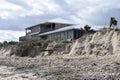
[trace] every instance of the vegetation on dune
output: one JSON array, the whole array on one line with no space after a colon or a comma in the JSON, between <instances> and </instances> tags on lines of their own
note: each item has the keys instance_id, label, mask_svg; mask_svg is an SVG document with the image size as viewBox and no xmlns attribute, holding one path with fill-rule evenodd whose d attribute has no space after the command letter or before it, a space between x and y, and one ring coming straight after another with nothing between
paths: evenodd
<instances>
[{"instance_id":1,"label":"vegetation on dune","mask_svg":"<svg viewBox=\"0 0 120 80\"><path fill-rule=\"evenodd\" d=\"M92 26L86 25L85 25L83 30L81 27L81 30L85 33L95 33L96 31L95 30L90 27Z\"/></svg>"},{"instance_id":2,"label":"vegetation on dune","mask_svg":"<svg viewBox=\"0 0 120 80\"><path fill-rule=\"evenodd\" d=\"M27 41L19 43L14 50L12 54L12 55L15 54L17 56L25 57L26 56L34 57L34 56L38 55L38 52L41 52L41 49L45 49L48 45L49 41L47 39L46 41L42 40L29 40L31 41ZM40 50L33 55L30 55L30 53L34 50L36 50L36 47L40 49L37 50Z\"/></svg>"},{"instance_id":3,"label":"vegetation on dune","mask_svg":"<svg viewBox=\"0 0 120 80\"><path fill-rule=\"evenodd\" d=\"M114 18L116 17L111 17L110 20L110 26L109 27L111 28L117 26L117 22L119 22Z\"/></svg>"},{"instance_id":4,"label":"vegetation on dune","mask_svg":"<svg viewBox=\"0 0 120 80\"><path fill-rule=\"evenodd\" d=\"M10 41L10 42L5 41L1 43L0 42L0 47L4 47L17 45L19 42L14 41Z\"/></svg>"}]
</instances>

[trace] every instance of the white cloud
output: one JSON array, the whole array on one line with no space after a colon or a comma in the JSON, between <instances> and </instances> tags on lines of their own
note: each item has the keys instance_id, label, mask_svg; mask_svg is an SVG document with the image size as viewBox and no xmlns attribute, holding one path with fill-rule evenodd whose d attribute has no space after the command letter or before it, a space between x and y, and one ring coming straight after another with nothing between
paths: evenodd
<instances>
[{"instance_id":1,"label":"white cloud","mask_svg":"<svg viewBox=\"0 0 120 80\"><path fill-rule=\"evenodd\" d=\"M57 17L73 20L71 21L79 23L83 25L89 24L92 25L108 25L109 18L112 16L116 17L118 19L118 23L120 20L119 16L120 12L120 4L119 6L120 0L113 0L115 1L109 0L0 0L0 21L1 19L0 25L0 29L9 29L13 30L13 27L15 31L16 30L21 29L22 26L22 30L26 27L28 27L24 25L30 25L38 23L45 20ZM5 33L6 36L7 37L8 33ZM11 34L11 36L13 35L11 32L9 35ZM5 22L6 19L6 24ZM9 37L8 35L8 37L11 40ZM13 23L12 21L13 19ZM10 28L8 28L9 26ZM7 24L8 23L10 24ZM3 28L4 27L6 28ZM18 26L18 29L17 28ZM7 38L5 39L6 40Z\"/></svg>"},{"instance_id":2,"label":"white cloud","mask_svg":"<svg viewBox=\"0 0 120 80\"><path fill-rule=\"evenodd\" d=\"M86 25L87 24L91 24L82 18L78 16L72 15L70 15L69 18L70 19L76 23L81 25L82 26Z\"/></svg>"},{"instance_id":3,"label":"white cloud","mask_svg":"<svg viewBox=\"0 0 120 80\"><path fill-rule=\"evenodd\" d=\"M118 0L110 1L112 0L66 0L67 4L73 8L74 10L74 14L73 14L75 17L72 18L76 20L76 21L79 20L79 22L83 23L82 24L86 22L89 24L91 24L96 25L97 22L97 25L101 25L101 24L104 25L102 24L106 25L107 22L111 16L117 17L118 19L119 15L116 14L120 14L120 12L115 11L118 9L119 11L120 7L120 4L119 6L120 1ZM76 19L75 18L76 16Z\"/></svg>"},{"instance_id":4,"label":"white cloud","mask_svg":"<svg viewBox=\"0 0 120 80\"><path fill-rule=\"evenodd\" d=\"M71 16L71 14L76 16L86 18L84 19L89 18L91 18L91 16L93 13L97 13L99 11L106 12L104 11L109 11L109 9L116 8L120 8L119 2L120 2L119 0L109 1L111 0L103 0L105 1L99 0L93 0L95 1L91 0L66 0L63 2L67 4L63 6L62 2L61 4L55 2L58 0L21 0L16 4L11 2L7 0L1 0L0 3L0 17L4 19L11 18L16 18L21 16L22 17L30 16L41 15L45 15L47 14L60 16L61 15L69 16L69 13ZM22 5L18 5L19 2L20 2L25 4L24 8ZM29 9L25 7L25 6L29 7ZM68 7L67 8L67 9L64 8Z\"/></svg>"},{"instance_id":5,"label":"white cloud","mask_svg":"<svg viewBox=\"0 0 120 80\"><path fill-rule=\"evenodd\" d=\"M5 19L14 17L14 15L16 15L19 10L22 10L22 7L18 5L8 2L5 0L0 0L0 18Z\"/></svg>"},{"instance_id":6,"label":"white cloud","mask_svg":"<svg viewBox=\"0 0 120 80\"><path fill-rule=\"evenodd\" d=\"M5 30L0 30L0 42L7 41L14 41L12 40L17 41L19 41L19 37L25 35L25 32L23 31L17 31Z\"/></svg>"},{"instance_id":7,"label":"white cloud","mask_svg":"<svg viewBox=\"0 0 120 80\"><path fill-rule=\"evenodd\" d=\"M6 0L1 0L0 3L0 16L2 19L17 18L21 16L22 17L28 16L32 16L45 14L49 14L53 13L51 14L55 13L53 14L57 13L58 15L58 9L61 13L62 11L62 10L58 4L53 1L55 0L22 0L19 2L24 3L25 3L27 7L28 5L29 9L26 9L28 8L21 6L23 5L18 5L11 2L9 2Z\"/></svg>"},{"instance_id":8,"label":"white cloud","mask_svg":"<svg viewBox=\"0 0 120 80\"><path fill-rule=\"evenodd\" d=\"M5 0L0 0L0 9L15 10L17 10L21 9L21 6L19 6L15 4L8 2Z\"/></svg>"},{"instance_id":9,"label":"white cloud","mask_svg":"<svg viewBox=\"0 0 120 80\"><path fill-rule=\"evenodd\" d=\"M62 10L60 6L58 6L60 5L54 2L56 1L52 0L39 0L33 1L35 0L28 0L30 1L27 0L25 1L24 1L27 5L28 6L32 9L31 10L27 10L27 13L22 14L25 16L39 15L44 14L52 14L50 13L55 14L57 14L55 13L60 14L58 12L59 10L61 14Z\"/></svg>"}]
</instances>

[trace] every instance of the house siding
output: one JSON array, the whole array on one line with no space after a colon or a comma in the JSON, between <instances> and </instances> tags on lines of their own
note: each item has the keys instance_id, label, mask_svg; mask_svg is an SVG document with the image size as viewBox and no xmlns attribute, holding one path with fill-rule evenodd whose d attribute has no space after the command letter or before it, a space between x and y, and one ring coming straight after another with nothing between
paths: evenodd
<instances>
[{"instance_id":1,"label":"house siding","mask_svg":"<svg viewBox=\"0 0 120 80\"><path fill-rule=\"evenodd\" d=\"M74 34L72 35L74 35L74 39L80 38L83 34L84 33L80 30L74 30Z\"/></svg>"},{"instance_id":2,"label":"house siding","mask_svg":"<svg viewBox=\"0 0 120 80\"><path fill-rule=\"evenodd\" d=\"M47 35L47 39L50 40L60 39L63 40L72 40L80 38L83 34L84 33L80 30L69 30L67 31L60 32L49 34Z\"/></svg>"},{"instance_id":3,"label":"house siding","mask_svg":"<svg viewBox=\"0 0 120 80\"><path fill-rule=\"evenodd\" d=\"M74 35L74 31L72 30L70 30L68 31L61 32L50 34L47 35L47 39L52 40L56 39L60 39L64 40L73 39L74 37L73 33Z\"/></svg>"},{"instance_id":4,"label":"house siding","mask_svg":"<svg viewBox=\"0 0 120 80\"><path fill-rule=\"evenodd\" d=\"M26 29L26 36L30 35L37 32L40 32L40 25L35 27L34 27L30 29Z\"/></svg>"},{"instance_id":5,"label":"house siding","mask_svg":"<svg viewBox=\"0 0 120 80\"><path fill-rule=\"evenodd\" d=\"M71 26L68 24L61 24L57 23L56 25L55 23L55 29L57 29L67 26Z\"/></svg>"},{"instance_id":6,"label":"house siding","mask_svg":"<svg viewBox=\"0 0 120 80\"><path fill-rule=\"evenodd\" d=\"M40 26L36 26L38 27L34 27L31 29L31 33L38 32L40 32Z\"/></svg>"}]
</instances>

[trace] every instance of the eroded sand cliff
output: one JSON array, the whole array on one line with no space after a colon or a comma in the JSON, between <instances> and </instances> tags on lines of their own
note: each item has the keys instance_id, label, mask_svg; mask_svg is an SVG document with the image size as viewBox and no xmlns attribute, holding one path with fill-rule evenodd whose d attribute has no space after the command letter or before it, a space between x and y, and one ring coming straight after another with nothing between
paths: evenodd
<instances>
[{"instance_id":1,"label":"eroded sand cliff","mask_svg":"<svg viewBox=\"0 0 120 80\"><path fill-rule=\"evenodd\" d=\"M119 31L104 29L105 30L101 30L93 34L86 34L77 40L70 42L57 42L55 41L51 42L47 42L47 44L32 45L32 47L23 49L20 48L19 50L24 50L20 52L22 53L20 54L28 54L23 57L15 56L16 53L11 51L14 48L10 49L2 48L0 49L2 54L1 53L0 62L0 71L3 73L0 73L0 80L114 80L112 79L116 80L120 79L120 31ZM31 58L31 53L28 52L32 52L32 55L35 54L37 55ZM30 49L30 51L25 50L27 49ZM6 52L7 54L5 58L5 56Z\"/></svg>"}]
</instances>

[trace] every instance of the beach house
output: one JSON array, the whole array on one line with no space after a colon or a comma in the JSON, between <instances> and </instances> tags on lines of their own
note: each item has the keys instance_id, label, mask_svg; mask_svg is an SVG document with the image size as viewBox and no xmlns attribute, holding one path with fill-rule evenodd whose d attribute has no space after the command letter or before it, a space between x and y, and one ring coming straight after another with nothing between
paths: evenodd
<instances>
[{"instance_id":1,"label":"beach house","mask_svg":"<svg viewBox=\"0 0 120 80\"><path fill-rule=\"evenodd\" d=\"M78 38L82 36L83 34L81 30L81 26L73 23L69 21L62 19L56 19L54 20L50 20L46 22L41 23L33 26L28 27L25 29L26 35L19 38L20 41L25 41L33 39L44 39L53 40L57 39L68 40L73 40Z\"/></svg>"}]
</instances>

